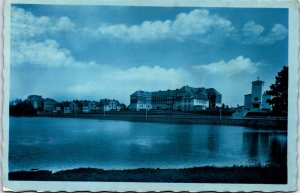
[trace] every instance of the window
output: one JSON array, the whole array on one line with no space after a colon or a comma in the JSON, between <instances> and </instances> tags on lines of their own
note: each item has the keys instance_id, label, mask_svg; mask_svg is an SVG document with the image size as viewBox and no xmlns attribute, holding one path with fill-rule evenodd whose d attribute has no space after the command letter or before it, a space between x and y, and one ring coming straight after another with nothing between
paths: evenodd
<instances>
[{"instance_id":1,"label":"window","mask_svg":"<svg viewBox=\"0 0 300 193\"><path fill-rule=\"evenodd\" d=\"M253 108L260 108L260 104L253 104Z\"/></svg>"}]
</instances>

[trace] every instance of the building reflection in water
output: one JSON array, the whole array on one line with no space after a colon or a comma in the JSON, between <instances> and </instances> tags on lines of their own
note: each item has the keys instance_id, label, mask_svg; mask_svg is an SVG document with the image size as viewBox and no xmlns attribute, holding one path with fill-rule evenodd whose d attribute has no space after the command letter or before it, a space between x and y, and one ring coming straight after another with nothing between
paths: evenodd
<instances>
[{"instance_id":1,"label":"building reflection in water","mask_svg":"<svg viewBox=\"0 0 300 193\"><path fill-rule=\"evenodd\" d=\"M265 164L280 166L286 164L287 150L287 146L286 135L274 132L273 134L270 130L270 132L250 132L252 131L243 133L243 148L244 150L248 155L249 162L253 164L260 164L259 160L267 160Z\"/></svg>"},{"instance_id":2,"label":"building reflection in water","mask_svg":"<svg viewBox=\"0 0 300 193\"><path fill-rule=\"evenodd\" d=\"M209 129L208 127L207 136L207 147L210 153L216 153L218 149L220 141L220 132L215 132L214 127L215 126L210 125Z\"/></svg>"},{"instance_id":3,"label":"building reflection in water","mask_svg":"<svg viewBox=\"0 0 300 193\"><path fill-rule=\"evenodd\" d=\"M280 135L273 135L275 136L270 136L269 141L270 146L269 157L269 163L281 166L286 166L287 162L287 142L286 137L284 137Z\"/></svg>"}]
</instances>

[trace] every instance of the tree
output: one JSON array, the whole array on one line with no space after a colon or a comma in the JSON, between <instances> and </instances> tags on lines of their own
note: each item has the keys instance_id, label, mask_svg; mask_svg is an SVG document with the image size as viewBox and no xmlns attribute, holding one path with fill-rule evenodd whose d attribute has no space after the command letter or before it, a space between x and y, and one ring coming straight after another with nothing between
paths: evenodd
<instances>
[{"instance_id":1,"label":"tree","mask_svg":"<svg viewBox=\"0 0 300 193\"><path fill-rule=\"evenodd\" d=\"M275 78L275 83L270 86L270 90L266 93L272 96L272 99L269 99L267 102L272 105L272 111L273 111L275 115L286 115L288 111L288 67L286 66L284 66L282 70L279 72Z\"/></svg>"},{"instance_id":2,"label":"tree","mask_svg":"<svg viewBox=\"0 0 300 193\"><path fill-rule=\"evenodd\" d=\"M10 105L9 107L9 111L10 115L17 116L36 116L37 114L37 110L35 109L34 108L32 104L26 101L22 101L24 102L21 102L15 105L16 106Z\"/></svg>"}]
</instances>

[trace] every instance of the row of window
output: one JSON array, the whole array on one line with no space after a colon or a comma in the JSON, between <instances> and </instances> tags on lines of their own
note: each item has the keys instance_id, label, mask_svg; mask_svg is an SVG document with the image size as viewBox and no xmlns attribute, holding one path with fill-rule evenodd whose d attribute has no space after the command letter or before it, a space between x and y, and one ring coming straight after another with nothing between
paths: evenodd
<instances>
[{"instance_id":1,"label":"row of window","mask_svg":"<svg viewBox=\"0 0 300 193\"><path fill-rule=\"evenodd\" d=\"M176 99L176 97L174 96L172 97L154 97L151 99L156 100L169 100Z\"/></svg>"},{"instance_id":2,"label":"row of window","mask_svg":"<svg viewBox=\"0 0 300 193\"><path fill-rule=\"evenodd\" d=\"M188 100L184 100L183 103L189 103L193 102L200 103L208 103L208 101L204 101L199 99L194 99L190 100L192 99L186 99ZM173 101L153 101L150 103L155 104L172 104L175 102ZM143 103L147 104L151 102L147 101L141 101L131 100L131 103L134 103L145 104ZM192 101L193 100L195 101Z\"/></svg>"},{"instance_id":3,"label":"row of window","mask_svg":"<svg viewBox=\"0 0 300 193\"><path fill-rule=\"evenodd\" d=\"M175 102L173 101L152 101L153 104L172 104Z\"/></svg>"}]
</instances>

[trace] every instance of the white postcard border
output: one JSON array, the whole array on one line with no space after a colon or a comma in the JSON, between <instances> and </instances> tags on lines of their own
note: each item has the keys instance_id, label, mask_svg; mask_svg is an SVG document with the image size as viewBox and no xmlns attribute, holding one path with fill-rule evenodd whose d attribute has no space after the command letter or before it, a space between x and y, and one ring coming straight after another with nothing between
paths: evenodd
<instances>
[{"instance_id":1,"label":"white postcard border","mask_svg":"<svg viewBox=\"0 0 300 193\"><path fill-rule=\"evenodd\" d=\"M297 109L298 85L298 60L299 36L298 31L299 27L298 10L298 2L295 0L219 0L187 0L185 1L175 0L91 0L87 1L79 0L7 0L4 7L5 16L4 21L4 92L3 115L2 119L3 137L2 145L3 149L2 166L3 191L24 191L29 190L40 191L85 191L116 191L120 192L131 191L143 192L148 191L172 191L176 192L183 191L195 192L204 191L217 191L221 192L230 191L234 192L241 191L249 192L252 191L262 191L266 192L281 191L295 191L297 184L297 164L296 160L297 154L297 143L298 113ZM108 5L131 6L162 6L195 7L213 7L270 8L289 8L289 24L288 47L289 51L288 55L289 75L288 134L288 184L284 185L254 184L219 184L197 183L144 183L102 182L59 182L37 181L8 181L8 157L9 115L10 65L10 22L11 4L49 4L66 5Z\"/></svg>"}]
</instances>

